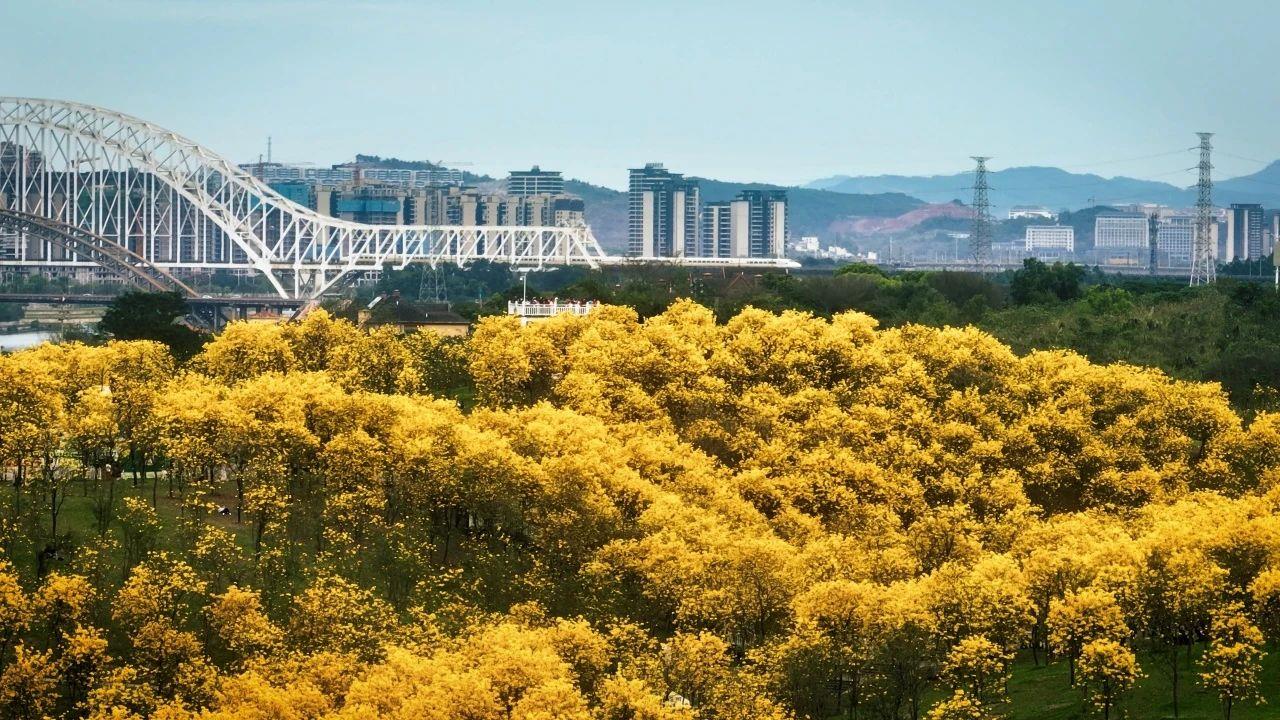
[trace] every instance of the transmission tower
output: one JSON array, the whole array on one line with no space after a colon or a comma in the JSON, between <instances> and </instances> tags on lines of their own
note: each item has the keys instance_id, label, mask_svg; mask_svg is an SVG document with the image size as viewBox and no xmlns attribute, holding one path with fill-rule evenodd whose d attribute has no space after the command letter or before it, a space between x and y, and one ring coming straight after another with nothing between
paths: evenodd
<instances>
[{"instance_id":1,"label":"transmission tower","mask_svg":"<svg viewBox=\"0 0 1280 720\"><path fill-rule=\"evenodd\" d=\"M1200 150L1197 211L1197 218L1190 276L1190 286L1213 283L1216 279L1216 271L1212 236L1210 232L1213 220L1211 168L1211 133L1197 133L1200 139Z\"/></svg>"},{"instance_id":2,"label":"transmission tower","mask_svg":"<svg viewBox=\"0 0 1280 720\"><path fill-rule=\"evenodd\" d=\"M447 284L442 267L423 264L418 296L419 302L442 303L448 303Z\"/></svg>"},{"instance_id":3,"label":"transmission tower","mask_svg":"<svg viewBox=\"0 0 1280 720\"><path fill-rule=\"evenodd\" d=\"M1149 274L1153 276L1157 273L1158 252L1159 210L1155 209L1149 217Z\"/></svg>"},{"instance_id":4,"label":"transmission tower","mask_svg":"<svg viewBox=\"0 0 1280 720\"><path fill-rule=\"evenodd\" d=\"M985 272L988 265L991 261L992 239L990 205L988 195L989 190L986 163L991 157L971 156L976 163L974 186L973 209L974 214L970 242L970 248L976 264Z\"/></svg>"}]
</instances>

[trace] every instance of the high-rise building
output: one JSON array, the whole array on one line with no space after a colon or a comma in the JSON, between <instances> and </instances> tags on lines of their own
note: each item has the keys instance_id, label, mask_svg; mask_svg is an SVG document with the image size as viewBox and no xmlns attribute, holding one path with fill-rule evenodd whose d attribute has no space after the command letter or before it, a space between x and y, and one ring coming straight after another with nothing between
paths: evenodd
<instances>
[{"instance_id":1,"label":"high-rise building","mask_svg":"<svg viewBox=\"0 0 1280 720\"><path fill-rule=\"evenodd\" d=\"M536 165L527 171L511 171L506 182L507 194L517 196L525 196L541 194L550 195L559 195L564 193L564 181L560 171L543 171Z\"/></svg>"},{"instance_id":2,"label":"high-rise building","mask_svg":"<svg viewBox=\"0 0 1280 720\"><path fill-rule=\"evenodd\" d=\"M585 202L580 198L567 195L563 195L552 198L552 224L561 227L577 227L585 225Z\"/></svg>"},{"instance_id":3,"label":"high-rise building","mask_svg":"<svg viewBox=\"0 0 1280 720\"><path fill-rule=\"evenodd\" d=\"M479 226L579 226L585 224L583 200L574 196L539 194L523 196L483 192L475 188L453 185L410 187L395 184L339 185L319 185L313 188L303 183L297 183L299 191L294 199L302 204L303 197L309 197L309 207L327 215L369 224L446 225ZM277 190L292 189L293 184L278 184Z\"/></svg>"},{"instance_id":4,"label":"high-rise building","mask_svg":"<svg viewBox=\"0 0 1280 720\"><path fill-rule=\"evenodd\" d=\"M785 243L787 232L787 200L785 191L777 190L744 190L738 194L734 201L735 205L746 202L749 223L747 251L745 255L734 254L735 257L753 257L758 258L783 257L785 253Z\"/></svg>"},{"instance_id":5,"label":"high-rise building","mask_svg":"<svg viewBox=\"0 0 1280 720\"><path fill-rule=\"evenodd\" d=\"M384 225L405 224L405 199L407 190L398 186L362 185L339 188L325 187L316 189L317 207L319 211L341 219L366 224L379 224Z\"/></svg>"},{"instance_id":6,"label":"high-rise building","mask_svg":"<svg viewBox=\"0 0 1280 720\"><path fill-rule=\"evenodd\" d=\"M1149 237L1148 219L1144 212L1104 212L1097 215L1095 219L1094 244L1097 249L1142 249L1148 247Z\"/></svg>"},{"instance_id":7,"label":"high-rise building","mask_svg":"<svg viewBox=\"0 0 1280 720\"><path fill-rule=\"evenodd\" d=\"M730 257L731 250L733 226L732 221L732 203L725 201L708 203L702 208L700 246L698 254L703 257Z\"/></svg>"},{"instance_id":8,"label":"high-rise building","mask_svg":"<svg viewBox=\"0 0 1280 720\"><path fill-rule=\"evenodd\" d=\"M1068 254L1074 252L1074 230L1073 226L1055 225L1032 225L1025 228L1025 250L1030 253L1061 251Z\"/></svg>"},{"instance_id":9,"label":"high-rise building","mask_svg":"<svg viewBox=\"0 0 1280 720\"><path fill-rule=\"evenodd\" d=\"M628 254L632 256L651 257L678 257L698 254L698 231L699 189L696 181L686 180L681 174L668 172L661 163L649 163L643 168L630 170L628 221Z\"/></svg>"},{"instance_id":10,"label":"high-rise building","mask_svg":"<svg viewBox=\"0 0 1280 720\"><path fill-rule=\"evenodd\" d=\"M1230 262L1235 259L1253 260L1263 256L1263 233L1264 211L1260 204L1232 204L1226 215L1227 224L1224 262Z\"/></svg>"},{"instance_id":11,"label":"high-rise building","mask_svg":"<svg viewBox=\"0 0 1280 720\"><path fill-rule=\"evenodd\" d=\"M703 257L745 258L754 257L784 257L787 232L786 196L784 191L762 191L750 190L741 192L731 201L710 202L702 207L700 230L701 235L696 254Z\"/></svg>"}]
</instances>

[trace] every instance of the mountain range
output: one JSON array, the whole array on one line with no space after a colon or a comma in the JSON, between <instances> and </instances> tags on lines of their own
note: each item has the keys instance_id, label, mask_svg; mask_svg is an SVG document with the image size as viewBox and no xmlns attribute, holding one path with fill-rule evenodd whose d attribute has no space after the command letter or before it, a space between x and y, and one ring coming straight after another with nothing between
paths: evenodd
<instances>
[{"instance_id":1,"label":"mountain range","mask_svg":"<svg viewBox=\"0 0 1280 720\"><path fill-rule=\"evenodd\" d=\"M1195 187L1183 187L1165 182L1119 176L1108 178L1093 174L1074 173L1055 167L1026 166L989 172L990 196L993 208L998 214L1015 205L1040 205L1054 210L1137 203L1156 203L1177 206L1195 205L1197 194ZM967 171L948 175L918 176L889 175L867 176L834 176L813 181L805 187L840 193L902 193L930 203L944 203L957 199L968 203L972 196L973 172ZM1280 205L1280 160L1253 174L1215 182L1213 198L1218 206L1233 203L1259 203L1269 207ZM1188 171L1185 176L1192 178L1194 172Z\"/></svg>"}]
</instances>

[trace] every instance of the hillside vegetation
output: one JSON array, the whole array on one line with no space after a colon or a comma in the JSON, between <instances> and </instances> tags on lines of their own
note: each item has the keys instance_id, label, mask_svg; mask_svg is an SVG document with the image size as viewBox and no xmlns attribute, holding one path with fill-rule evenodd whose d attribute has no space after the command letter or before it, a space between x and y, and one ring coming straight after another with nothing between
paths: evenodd
<instances>
[{"instance_id":1,"label":"hillside vegetation","mask_svg":"<svg viewBox=\"0 0 1280 720\"><path fill-rule=\"evenodd\" d=\"M794 235L826 235L837 225L860 217L895 218L924 204L920 200L898 193L853 194L758 183L737 183L698 178L702 202L732 200L741 190L784 190L788 194L788 227ZM627 193L570 179L565 185L566 191L584 198L586 220L603 247L610 252L625 253L627 237Z\"/></svg>"},{"instance_id":2,"label":"hillside vegetation","mask_svg":"<svg viewBox=\"0 0 1280 720\"><path fill-rule=\"evenodd\" d=\"M1153 368L1095 364L1068 350L1017 353L980 329L910 325L883 329L867 314L742 311L719 324L711 309L681 300L648 319L617 305L521 328L513 317L485 317L466 342L358 329L318 311L296 326L234 324L182 366L159 343L53 344L0 358L0 457L10 480L0 515L0 716L27 718L466 718L472 720L731 720L801 718L1131 717L1257 717L1254 700L1277 687L1268 645L1280 637L1280 416L1262 412L1245 423L1217 385L1176 380Z\"/></svg>"}]
</instances>

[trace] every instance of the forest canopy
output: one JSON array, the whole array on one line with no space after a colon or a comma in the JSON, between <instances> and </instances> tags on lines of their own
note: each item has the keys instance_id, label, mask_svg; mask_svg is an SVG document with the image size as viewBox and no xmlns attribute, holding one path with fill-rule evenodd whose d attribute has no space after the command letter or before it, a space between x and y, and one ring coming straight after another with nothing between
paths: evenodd
<instances>
[{"instance_id":1,"label":"forest canopy","mask_svg":"<svg viewBox=\"0 0 1280 720\"><path fill-rule=\"evenodd\" d=\"M1065 664L1078 701L1108 716L1146 673L1167 675L1175 704L1198 686L1230 712L1258 697L1266 644L1280 639L1280 416L1262 412L1244 423L1218 385L1174 380L1156 369L1094 364L1066 350L1018 354L976 328L880 327L867 314L745 311L720 324L708 308L683 300L645 320L617 305L521 327L516 317L485 317L466 341L358 328L317 311L296 325L233 324L186 362L153 341L47 345L0 358L0 459L9 480L0 538L0 716L28 718L405 718L663 720L778 718L982 718L1004 713L1012 662Z\"/></svg>"}]
</instances>

